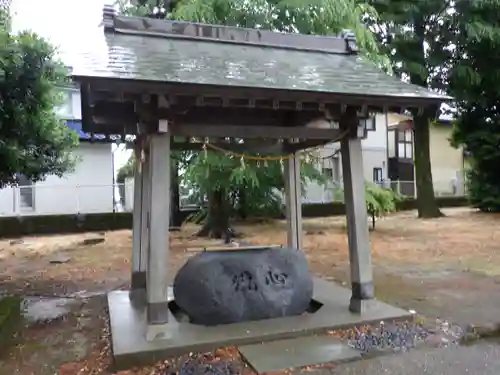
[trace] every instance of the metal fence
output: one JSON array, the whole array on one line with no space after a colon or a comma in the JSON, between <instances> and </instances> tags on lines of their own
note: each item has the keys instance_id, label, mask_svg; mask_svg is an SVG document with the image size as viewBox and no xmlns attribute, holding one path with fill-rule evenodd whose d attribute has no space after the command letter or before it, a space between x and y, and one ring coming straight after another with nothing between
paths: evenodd
<instances>
[{"instance_id":1,"label":"metal fence","mask_svg":"<svg viewBox=\"0 0 500 375\"><path fill-rule=\"evenodd\" d=\"M306 189L306 193L303 199L303 203L325 203L340 200L338 192L339 188L342 188L342 182L336 182L327 187L322 187L316 186L311 189ZM439 197L446 196L464 196L466 193L466 187L464 181L456 179L442 180L433 180L435 196ZM397 180L395 181L381 181L376 184L382 187L391 189L400 195L407 197L416 197L416 186L414 181L405 181Z\"/></svg>"},{"instance_id":2,"label":"metal fence","mask_svg":"<svg viewBox=\"0 0 500 375\"><path fill-rule=\"evenodd\" d=\"M433 181L434 191L435 196L439 197L442 196L464 196L466 192L466 187L465 182L457 179L452 179L448 180L439 180ZM394 191L399 194L403 196L412 197L416 197L416 185L414 181L401 181L384 181L380 183L381 186L386 187L390 187Z\"/></svg>"},{"instance_id":3,"label":"metal fence","mask_svg":"<svg viewBox=\"0 0 500 375\"><path fill-rule=\"evenodd\" d=\"M133 211L133 180L129 179L125 184L105 185L82 185L72 184L58 185L40 184L28 186L11 187L0 189L0 216L39 215L64 214L79 214L112 212ZM303 198L303 203L324 203L339 200L338 189L343 183L335 183L326 188L310 186L306 187L306 193ZM456 180L435 180L434 184L436 196L462 196L466 193L464 184ZM379 184L384 187L389 188L402 195L411 197L415 196L415 185L413 181L384 181Z\"/></svg>"}]
</instances>

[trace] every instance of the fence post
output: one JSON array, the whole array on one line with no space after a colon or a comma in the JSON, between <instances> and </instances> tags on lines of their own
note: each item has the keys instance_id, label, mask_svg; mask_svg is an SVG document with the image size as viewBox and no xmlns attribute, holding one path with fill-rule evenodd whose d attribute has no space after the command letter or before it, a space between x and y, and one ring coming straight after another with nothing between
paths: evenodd
<instances>
[{"instance_id":1,"label":"fence post","mask_svg":"<svg viewBox=\"0 0 500 375\"><path fill-rule=\"evenodd\" d=\"M13 208L13 214L15 215L19 215L19 207L18 192L18 188L17 186L13 186L12 188L13 198L12 204L13 202L12 210Z\"/></svg>"},{"instance_id":2,"label":"fence post","mask_svg":"<svg viewBox=\"0 0 500 375\"><path fill-rule=\"evenodd\" d=\"M75 186L76 204L76 208L77 214L80 214L80 201L79 197L80 189L79 190L80 186L78 185Z\"/></svg>"},{"instance_id":3,"label":"fence post","mask_svg":"<svg viewBox=\"0 0 500 375\"><path fill-rule=\"evenodd\" d=\"M400 195L401 195L401 182L398 178L396 186L397 188L397 194Z\"/></svg>"}]
</instances>

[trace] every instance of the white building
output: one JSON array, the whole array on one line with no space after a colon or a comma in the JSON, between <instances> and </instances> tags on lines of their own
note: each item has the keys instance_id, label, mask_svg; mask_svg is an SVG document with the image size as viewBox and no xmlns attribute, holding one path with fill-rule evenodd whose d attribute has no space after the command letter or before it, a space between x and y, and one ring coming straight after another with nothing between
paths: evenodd
<instances>
[{"instance_id":1,"label":"white building","mask_svg":"<svg viewBox=\"0 0 500 375\"><path fill-rule=\"evenodd\" d=\"M65 88L64 93L66 97L64 104L57 110L60 115L66 121L68 126L79 134L80 143L75 152L78 160L74 171L60 178L56 176L49 176L43 181L33 184L29 181L23 181L20 187L10 187L0 190L0 216L66 214L112 212L114 207L114 173L112 145L101 136L94 134L94 140L91 144L89 134L82 132L80 91L76 88Z\"/></svg>"},{"instance_id":2,"label":"white building","mask_svg":"<svg viewBox=\"0 0 500 375\"><path fill-rule=\"evenodd\" d=\"M386 115L381 113L374 116L366 121L366 127L367 131L366 138L362 140L364 171L365 181L383 181L388 179L387 134L387 129L388 119ZM322 160L321 165L317 165L331 181L326 187L315 183L309 183L306 188L303 198L303 203L316 203L329 202L335 200L335 184L341 184L342 178L342 173L340 149L340 142L336 142L325 146L319 150Z\"/></svg>"}]
</instances>

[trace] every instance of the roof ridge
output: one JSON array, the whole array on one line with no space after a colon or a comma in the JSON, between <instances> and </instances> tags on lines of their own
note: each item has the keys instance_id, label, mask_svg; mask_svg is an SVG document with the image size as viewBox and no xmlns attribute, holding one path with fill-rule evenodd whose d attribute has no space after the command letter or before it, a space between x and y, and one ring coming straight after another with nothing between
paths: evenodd
<instances>
[{"instance_id":1,"label":"roof ridge","mask_svg":"<svg viewBox=\"0 0 500 375\"><path fill-rule=\"evenodd\" d=\"M103 22L105 33L121 33L149 37L177 38L190 40L227 43L265 47L299 50L311 52L323 52L341 54L357 54L358 50L355 34L350 30L344 30L341 36L324 36L293 33L284 33L265 30L219 25L214 25L191 22L127 16L118 15L114 7L107 5L103 9Z\"/></svg>"}]
</instances>

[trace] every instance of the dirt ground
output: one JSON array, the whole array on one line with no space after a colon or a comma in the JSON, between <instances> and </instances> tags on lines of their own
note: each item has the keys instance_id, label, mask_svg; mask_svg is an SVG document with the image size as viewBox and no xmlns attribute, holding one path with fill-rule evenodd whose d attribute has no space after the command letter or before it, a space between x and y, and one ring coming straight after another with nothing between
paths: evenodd
<instances>
[{"instance_id":1,"label":"dirt ground","mask_svg":"<svg viewBox=\"0 0 500 375\"><path fill-rule=\"evenodd\" d=\"M109 359L105 300L103 296L89 297L91 292L101 293L115 289L128 287L132 238L130 230L102 233L88 233L84 235L64 235L4 240L0 241L0 292L21 295L58 296L77 298L80 302L65 319L49 324L30 326L23 329L13 350L0 361L0 374L41 375L66 374L105 374L97 368L105 365ZM445 210L446 217L429 220L416 220L414 212L401 213L379 220L371 238L377 297L387 301L429 316L442 316L463 324L491 323L498 317L498 310L491 298L492 293L498 293L500 274L500 254L497 250L500 238L500 215L487 215L461 208ZM343 283L348 283L349 269L345 217L304 220L304 245L313 273ZM191 237L197 228L188 224L181 232L171 232L170 276L193 254L187 249L221 243ZM285 242L285 223L277 221L251 225L236 225L236 229L245 241L257 244L280 244ZM82 244L83 239L104 237L104 242L92 245Z\"/></svg>"}]
</instances>

